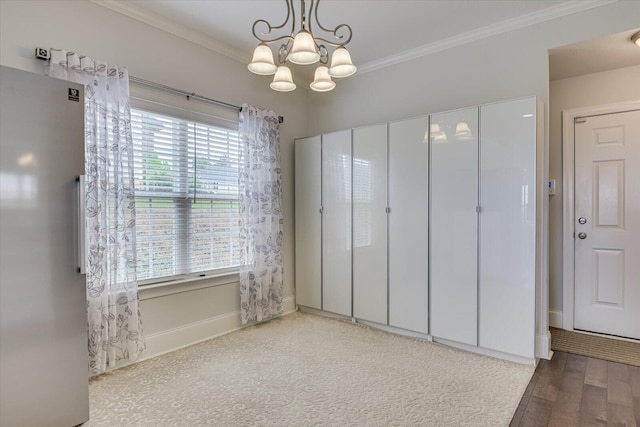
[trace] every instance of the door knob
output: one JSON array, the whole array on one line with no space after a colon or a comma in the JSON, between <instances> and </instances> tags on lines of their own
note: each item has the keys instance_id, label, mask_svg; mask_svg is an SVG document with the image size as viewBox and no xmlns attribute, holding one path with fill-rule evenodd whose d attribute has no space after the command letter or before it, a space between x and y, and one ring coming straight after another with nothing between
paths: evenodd
<instances>
[{"instance_id":1,"label":"door knob","mask_svg":"<svg viewBox=\"0 0 640 427\"><path fill-rule=\"evenodd\" d=\"M587 235L588 234L584 232L580 232L579 234L578 232L578 237L581 239L586 239Z\"/></svg>"}]
</instances>

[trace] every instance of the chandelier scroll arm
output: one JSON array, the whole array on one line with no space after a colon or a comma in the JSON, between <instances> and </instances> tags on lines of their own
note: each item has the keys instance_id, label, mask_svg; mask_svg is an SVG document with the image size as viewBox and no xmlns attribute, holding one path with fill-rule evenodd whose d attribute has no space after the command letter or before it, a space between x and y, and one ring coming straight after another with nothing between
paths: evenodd
<instances>
[{"instance_id":1,"label":"chandelier scroll arm","mask_svg":"<svg viewBox=\"0 0 640 427\"><path fill-rule=\"evenodd\" d=\"M323 42L331 46L336 47L344 47L351 39L351 37L348 38L346 42L335 42L319 37L315 37L314 35L314 39L318 41ZM341 25L345 25L347 24L343 24Z\"/></svg>"},{"instance_id":2,"label":"chandelier scroll arm","mask_svg":"<svg viewBox=\"0 0 640 427\"><path fill-rule=\"evenodd\" d=\"M295 0L285 0L287 7L287 14L285 20L279 26L273 26L267 21L263 19L259 19L254 22L252 26L252 33L255 38L261 42L266 43L273 43L280 40L289 39L293 40L293 35L295 34L296 20L295 8L293 2ZM280 29L285 27L289 21L290 17L292 17L291 32L290 34L271 39L264 38L259 36L257 30L258 25L262 23L266 25L267 31L260 33L263 37L271 34L272 30Z\"/></svg>"},{"instance_id":3,"label":"chandelier scroll arm","mask_svg":"<svg viewBox=\"0 0 640 427\"><path fill-rule=\"evenodd\" d=\"M289 37L288 36L288 40L279 47L277 55L279 64L282 64L286 62L286 59L290 52L292 47L293 42L293 38Z\"/></svg>"},{"instance_id":4,"label":"chandelier scroll arm","mask_svg":"<svg viewBox=\"0 0 640 427\"><path fill-rule=\"evenodd\" d=\"M318 37L313 36L315 38L336 47L339 46L345 46L351 41L353 32L350 26L346 24L341 24L337 26L332 30L323 26L320 22L318 16L318 9L320 0L316 0L315 6L313 0L312 1L311 8L312 8L317 26L324 31L333 35L336 39L341 41L344 37L344 35L338 35L339 29L346 28L348 31L348 36L345 41L343 41L340 43L334 42Z\"/></svg>"},{"instance_id":5,"label":"chandelier scroll arm","mask_svg":"<svg viewBox=\"0 0 640 427\"><path fill-rule=\"evenodd\" d=\"M329 53L325 45L316 43L315 42L320 58L319 60L321 64L326 65L328 62L329 57Z\"/></svg>"}]
</instances>

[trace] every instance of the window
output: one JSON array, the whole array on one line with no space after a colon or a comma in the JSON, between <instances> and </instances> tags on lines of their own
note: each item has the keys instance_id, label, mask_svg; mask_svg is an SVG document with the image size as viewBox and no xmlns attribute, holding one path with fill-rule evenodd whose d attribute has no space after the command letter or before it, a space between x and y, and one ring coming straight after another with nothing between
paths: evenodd
<instances>
[{"instance_id":1,"label":"window","mask_svg":"<svg viewBox=\"0 0 640 427\"><path fill-rule=\"evenodd\" d=\"M137 276L140 281L160 281L198 275L215 270L231 268L239 266L239 224L238 181L239 144L237 131L207 124L136 109L131 109L133 137L137 227Z\"/></svg>"}]
</instances>

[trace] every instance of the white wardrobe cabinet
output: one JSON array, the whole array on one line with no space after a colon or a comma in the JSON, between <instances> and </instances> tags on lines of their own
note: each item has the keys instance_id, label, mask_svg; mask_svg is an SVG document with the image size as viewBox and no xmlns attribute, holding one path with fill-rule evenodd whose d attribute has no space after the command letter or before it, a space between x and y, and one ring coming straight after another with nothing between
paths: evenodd
<instances>
[{"instance_id":1,"label":"white wardrobe cabinet","mask_svg":"<svg viewBox=\"0 0 640 427\"><path fill-rule=\"evenodd\" d=\"M544 196L544 145L541 140L541 104L533 97L434 114L429 116L337 132L295 140L296 304L392 327L395 331L432 338L442 343L515 360L532 360L536 354L536 310L542 309L537 300L544 275Z\"/></svg>"},{"instance_id":2,"label":"white wardrobe cabinet","mask_svg":"<svg viewBox=\"0 0 640 427\"><path fill-rule=\"evenodd\" d=\"M477 345L477 306L478 302L477 259L477 244L478 158L478 107L430 115L431 172L430 193L430 283L431 305L430 332L433 336L471 345Z\"/></svg>"},{"instance_id":3,"label":"white wardrobe cabinet","mask_svg":"<svg viewBox=\"0 0 640 427\"><path fill-rule=\"evenodd\" d=\"M538 103L535 97L483 105L476 108L431 115L431 135L431 231L430 254L431 324L430 334L434 337L531 359L535 356L536 273L539 267L536 261L538 219L536 205L538 172L536 159Z\"/></svg>"},{"instance_id":4,"label":"white wardrobe cabinet","mask_svg":"<svg viewBox=\"0 0 640 427\"><path fill-rule=\"evenodd\" d=\"M428 334L428 326L428 229L428 141L427 136L428 116L418 118L388 123L388 185L389 189L388 242L389 312L389 325L408 330Z\"/></svg>"},{"instance_id":5,"label":"white wardrobe cabinet","mask_svg":"<svg viewBox=\"0 0 640 427\"><path fill-rule=\"evenodd\" d=\"M296 300L297 304L317 309L322 309L321 264L322 257L321 248L321 233L322 229L321 218L321 136L300 139L295 142L295 235L296 265L295 271L296 289Z\"/></svg>"},{"instance_id":6,"label":"white wardrobe cabinet","mask_svg":"<svg viewBox=\"0 0 640 427\"><path fill-rule=\"evenodd\" d=\"M296 304L426 334L428 330L428 143L426 136L428 117L359 128L296 140L295 147L296 169Z\"/></svg>"},{"instance_id":7,"label":"white wardrobe cabinet","mask_svg":"<svg viewBox=\"0 0 640 427\"><path fill-rule=\"evenodd\" d=\"M352 315L352 247L351 240L352 234L351 221L352 215L351 182L352 173L351 130L300 139L295 140L295 201L296 303L302 306L323 310L347 316Z\"/></svg>"},{"instance_id":8,"label":"white wardrobe cabinet","mask_svg":"<svg viewBox=\"0 0 640 427\"><path fill-rule=\"evenodd\" d=\"M352 163L353 181L352 191L353 209L353 314L355 318L386 324L388 315L387 262L387 125L383 124L353 129L353 159Z\"/></svg>"}]
</instances>

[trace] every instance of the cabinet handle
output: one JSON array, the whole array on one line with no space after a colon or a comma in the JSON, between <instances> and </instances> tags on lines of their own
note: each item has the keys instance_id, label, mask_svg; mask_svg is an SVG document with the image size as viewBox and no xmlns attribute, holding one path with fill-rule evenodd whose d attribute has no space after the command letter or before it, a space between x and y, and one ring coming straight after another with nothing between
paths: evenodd
<instances>
[{"instance_id":1,"label":"cabinet handle","mask_svg":"<svg viewBox=\"0 0 640 427\"><path fill-rule=\"evenodd\" d=\"M77 233L78 241L78 272L81 274L86 274L86 231L85 227L86 215L85 192L85 175L81 175L76 178L77 183L78 211L78 235Z\"/></svg>"}]
</instances>

